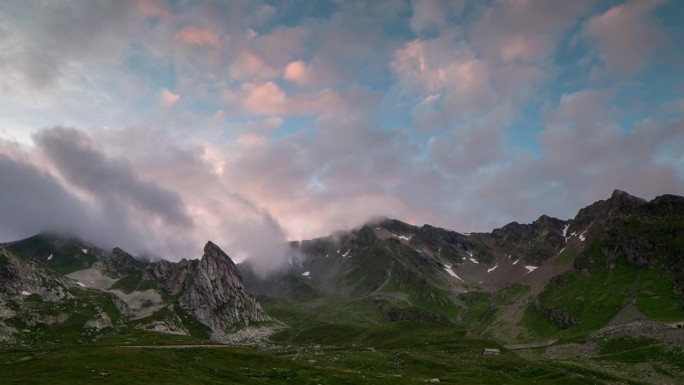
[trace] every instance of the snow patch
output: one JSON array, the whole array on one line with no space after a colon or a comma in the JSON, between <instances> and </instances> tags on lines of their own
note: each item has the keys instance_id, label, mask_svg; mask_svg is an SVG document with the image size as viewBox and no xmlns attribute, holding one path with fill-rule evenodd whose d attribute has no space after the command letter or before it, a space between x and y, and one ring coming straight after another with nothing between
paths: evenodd
<instances>
[{"instance_id":1,"label":"snow patch","mask_svg":"<svg viewBox=\"0 0 684 385\"><path fill-rule=\"evenodd\" d=\"M493 267L487 270L487 273L491 273L490 272L495 270L498 266L498 264Z\"/></svg>"},{"instance_id":2,"label":"snow patch","mask_svg":"<svg viewBox=\"0 0 684 385\"><path fill-rule=\"evenodd\" d=\"M567 235L567 232L569 228L570 224L568 224L564 227L563 232L563 238L564 236L566 243L569 238Z\"/></svg>"},{"instance_id":3,"label":"snow patch","mask_svg":"<svg viewBox=\"0 0 684 385\"><path fill-rule=\"evenodd\" d=\"M585 231L583 232L579 235L579 237L580 241L584 242L586 238L585 239L585 235L586 231Z\"/></svg>"},{"instance_id":4,"label":"snow patch","mask_svg":"<svg viewBox=\"0 0 684 385\"><path fill-rule=\"evenodd\" d=\"M472 258L469 258L470 261L476 264L479 264L479 262L475 259L471 257Z\"/></svg>"},{"instance_id":5,"label":"snow patch","mask_svg":"<svg viewBox=\"0 0 684 385\"><path fill-rule=\"evenodd\" d=\"M465 236L469 236L472 234L470 233L460 233Z\"/></svg>"},{"instance_id":6,"label":"snow patch","mask_svg":"<svg viewBox=\"0 0 684 385\"><path fill-rule=\"evenodd\" d=\"M539 267L535 266L528 266L530 265L526 266L525 265L525 269L529 270L528 271L528 273L530 273L537 269Z\"/></svg>"},{"instance_id":7,"label":"snow patch","mask_svg":"<svg viewBox=\"0 0 684 385\"><path fill-rule=\"evenodd\" d=\"M453 266L449 265L445 265L444 269L449 275L460 280L460 281L464 282L464 280L457 275L451 268Z\"/></svg>"},{"instance_id":8,"label":"snow patch","mask_svg":"<svg viewBox=\"0 0 684 385\"><path fill-rule=\"evenodd\" d=\"M566 248L567 247L563 247L557 254L558 255L560 255Z\"/></svg>"},{"instance_id":9,"label":"snow patch","mask_svg":"<svg viewBox=\"0 0 684 385\"><path fill-rule=\"evenodd\" d=\"M390 235L401 240L410 241L410 239L412 238L412 234L411 236L400 235L392 233L390 233Z\"/></svg>"},{"instance_id":10,"label":"snow patch","mask_svg":"<svg viewBox=\"0 0 684 385\"><path fill-rule=\"evenodd\" d=\"M76 286L77 285L84 288L86 287L83 283L79 282L76 282Z\"/></svg>"},{"instance_id":11,"label":"snow patch","mask_svg":"<svg viewBox=\"0 0 684 385\"><path fill-rule=\"evenodd\" d=\"M84 254L88 254L88 250L84 248L81 249Z\"/></svg>"},{"instance_id":12,"label":"snow patch","mask_svg":"<svg viewBox=\"0 0 684 385\"><path fill-rule=\"evenodd\" d=\"M23 296L30 296L31 294L30 292L26 291L22 291L19 293Z\"/></svg>"},{"instance_id":13,"label":"snow patch","mask_svg":"<svg viewBox=\"0 0 684 385\"><path fill-rule=\"evenodd\" d=\"M512 263L512 265L516 265L520 260L519 259L515 261Z\"/></svg>"},{"instance_id":14,"label":"snow patch","mask_svg":"<svg viewBox=\"0 0 684 385\"><path fill-rule=\"evenodd\" d=\"M303 273L300 275L307 277L311 276L310 275L310 271L307 271Z\"/></svg>"},{"instance_id":15,"label":"snow patch","mask_svg":"<svg viewBox=\"0 0 684 385\"><path fill-rule=\"evenodd\" d=\"M352 250L350 249L346 251L342 256L343 258L348 256L350 251Z\"/></svg>"},{"instance_id":16,"label":"snow patch","mask_svg":"<svg viewBox=\"0 0 684 385\"><path fill-rule=\"evenodd\" d=\"M51 254L47 257L47 261L48 261L52 260L53 256L53 254Z\"/></svg>"}]
</instances>

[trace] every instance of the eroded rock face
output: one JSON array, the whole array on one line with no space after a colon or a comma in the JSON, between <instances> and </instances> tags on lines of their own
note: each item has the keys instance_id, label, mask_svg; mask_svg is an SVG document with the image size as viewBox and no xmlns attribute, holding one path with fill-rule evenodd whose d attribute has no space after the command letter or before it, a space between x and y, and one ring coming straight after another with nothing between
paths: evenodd
<instances>
[{"instance_id":1,"label":"eroded rock face","mask_svg":"<svg viewBox=\"0 0 684 385\"><path fill-rule=\"evenodd\" d=\"M144 263L136 259L128 253L117 247L113 249L113 250L111 255L103 259L104 272L115 278L121 278L127 275L131 270L140 270L144 267Z\"/></svg>"},{"instance_id":2,"label":"eroded rock face","mask_svg":"<svg viewBox=\"0 0 684 385\"><path fill-rule=\"evenodd\" d=\"M192 263L184 259L179 262L175 263L164 260L147 265L143 273L143 278L150 280L157 280L162 283L162 287L171 295L176 295L182 291L188 275L188 266Z\"/></svg>"},{"instance_id":3,"label":"eroded rock face","mask_svg":"<svg viewBox=\"0 0 684 385\"><path fill-rule=\"evenodd\" d=\"M30 260L21 260L10 252L4 247L0 245L0 294L5 293L15 295L26 295L37 294L45 301L55 302L74 297L69 292L70 282L62 276L58 274L41 267L36 261Z\"/></svg>"},{"instance_id":4,"label":"eroded rock face","mask_svg":"<svg viewBox=\"0 0 684 385\"><path fill-rule=\"evenodd\" d=\"M179 305L194 315L201 322L211 328L216 338L220 339L223 334L237 326L246 326L257 322L270 321L270 317L264 312L254 298L248 294L243 285L241 276L231 259L217 246L210 241L205 245L203 257L199 262L189 265L183 294L179 300Z\"/></svg>"}]
</instances>

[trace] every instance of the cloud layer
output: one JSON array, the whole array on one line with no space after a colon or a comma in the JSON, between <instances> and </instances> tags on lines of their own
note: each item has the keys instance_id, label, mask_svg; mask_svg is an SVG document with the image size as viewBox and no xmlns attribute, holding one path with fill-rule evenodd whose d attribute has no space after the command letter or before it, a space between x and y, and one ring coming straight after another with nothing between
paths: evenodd
<instances>
[{"instance_id":1,"label":"cloud layer","mask_svg":"<svg viewBox=\"0 0 684 385\"><path fill-rule=\"evenodd\" d=\"M608 196L616 187L647 198L666 193L684 194L684 125L681 26L669 18L684 14L682 5L672 1L617 1L599 6L590 1L509 0L489 4L457 1L297 2L276 5L255 1L213 2L174 2L161 0L83 1L54 3L9 1L0 17L0 175L5 182L0 189L0 240L11 240L43 230L67 231L107 247L118 245L135 252L173 259L199 257L204 242L211 238L237 259L251 258L263 273L285 262L285 241L313 237L358 225L371 217L390 216L418 224L429 223L462 231L486 231L512 221L528 222L543 214L569 218L582 206Z\"/></svg>"}]
</instances>

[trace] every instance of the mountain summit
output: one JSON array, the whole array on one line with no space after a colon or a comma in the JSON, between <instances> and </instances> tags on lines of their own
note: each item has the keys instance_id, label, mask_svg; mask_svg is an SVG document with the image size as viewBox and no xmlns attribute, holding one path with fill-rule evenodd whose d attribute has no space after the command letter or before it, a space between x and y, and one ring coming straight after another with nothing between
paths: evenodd
<instances>
[{"instance_id":1,"label":"mountain summit","mask_svg":"<svg viewBox=\"0 0 684 385\"><path fill-rule=\"evenodd\" d=\"M264 312L254 298L247 293L242 283L242 278L231 259L217 246L209 241L204 248L204 253L199 263L193 264L189 266L183 293L179 300L180 307L195 315L199 321L210 327L217 338L221 339L227 331L233 328L271 320L269 316Z\"/></svg>"}]
</instances>

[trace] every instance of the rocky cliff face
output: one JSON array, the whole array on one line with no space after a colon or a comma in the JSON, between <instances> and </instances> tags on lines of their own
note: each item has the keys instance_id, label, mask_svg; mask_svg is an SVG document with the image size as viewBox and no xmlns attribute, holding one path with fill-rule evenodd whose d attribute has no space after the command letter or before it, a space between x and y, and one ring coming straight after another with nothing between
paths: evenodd
<instances>
[{"instance_id":1,"label":"rocky cliff face","mask_svg":"<svg viewBox=\"0 0 684 385\"><path fill-rule=\"evenodd\" d=\"M144 266L143 279L148 280L155 280L160 282L162 288L165 289L168 294L175 295L181 292L187 279L189 266L193 263L185 259L175 263L164 260Z\"/></svg>"},{"instance_id":2,"label":"rocky cliff face","mask_svg":"<svg viewBox=\"0 0 684 385\"><path fill-rule=\"evenodd\" d=\"M53 302L71 298L68 287L72 285L67 279L39 265L36 261L21 259L10 252L4 247L0 245L0 294L19 295L25 296L35 294L41 297L42 300Z\"/></svg>"},{"instance_id":3,"label":"rocky cliff face","mask_svg":"<svg viewBox=\"0 0 684 385\"><path fill-rule=\"evenodd\" d=\"M243 286L242 279L231 259L213 243L207 243L201 260L161 261L151 262L138 259L120 248L114 248L110 254L93 255L92 248L75 241L63 240L56 236L40 234L31 238L9 244L22 254L16 254L0 244L0 335L8 336L0 340L11 340L16 331L41 324L48 325L65 323L72 315L83 320L82 330L106 333L118 322L119 326L181 334L195 333L204 338L209 332L214 340L225 341L229 333L241 327L272 320ZM59 263L69 275L51 269L53 263ZM88 256L87 265L83 265L83 256ZM56 307L64 310L55 314ZM110 309L110 313L103 312L104 308ZM199 327L198 322L208 327Z\"/></svg>"},{"instance_id":4,"label":"rocky cliff face","mask_svg":"<svg viewBox=\"0 0 684 385\"><path fill-rule=\"evenodd\" d=\"M603 223L606 221L615 219L621 216L634 213L638 211L647 203L644 199L633 196L621 190L614 190L610 198L606 200L601 200L581 209L571 223L568 230L570 232L579 232L584 230L595 223Z\"/></svg>"},{"instance_id":5,"label":"rocky cliff face","mask_svg":"<svg viewBox=\"0 0 684 385\"><path fill-rule=\"evenodd\" d=\"M123 278L129 271L142 269L144 263L136 259L128 253L117 247L113 249L113 250L111 255L103 259L104 271L113 277L118 278Z\"/></svg>"},{"instance_id":6,"label":"rocky cliff face","mask_svg":"<svg viewBox=\"0 0 684 385\"><path fill-rule=\"evenodd\" d=\"M241 276L230 258L217 246L210 241L205 246L203 255L199 263L189 265L184 291L179 301L180 306L194 315L198 320L212 329L215 338L219 339L237 326L246 326L257 322L270 321L270 317L264 312L254 298L247 293L243 285Z\"/></svg>"}]
</instances>

